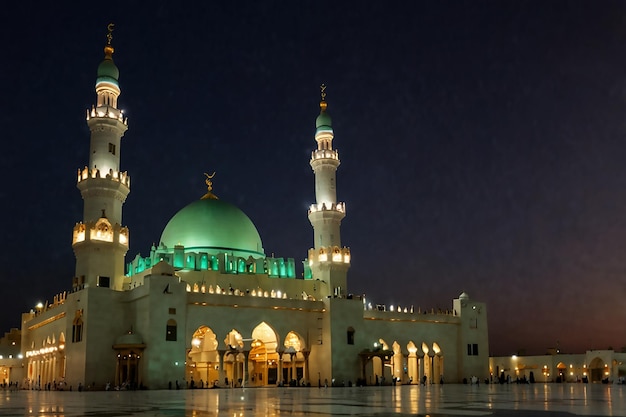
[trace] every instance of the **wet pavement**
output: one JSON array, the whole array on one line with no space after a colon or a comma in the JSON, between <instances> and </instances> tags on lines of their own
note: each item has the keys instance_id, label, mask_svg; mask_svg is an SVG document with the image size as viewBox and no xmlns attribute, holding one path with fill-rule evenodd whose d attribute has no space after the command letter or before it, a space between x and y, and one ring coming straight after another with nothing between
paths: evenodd
<instances>
[{"instance_id":1,"label":"wet pavement","mask_svg":"<svg viewBox=\"0 0 626 417\"><path fill-rule=\"evenodd\" d=\"M421 386L324 388L251 388L156 391L95 391L91 392L25 391L0 391L0 416L110 416L189 416L200 417L211 416L246 417L269 416L400 416L490 416L511 417L534 416L546 417L580 415L593 416L626 416L626 385L575 384L490 385L446 385Z\"/></svg>"}]
</instances>

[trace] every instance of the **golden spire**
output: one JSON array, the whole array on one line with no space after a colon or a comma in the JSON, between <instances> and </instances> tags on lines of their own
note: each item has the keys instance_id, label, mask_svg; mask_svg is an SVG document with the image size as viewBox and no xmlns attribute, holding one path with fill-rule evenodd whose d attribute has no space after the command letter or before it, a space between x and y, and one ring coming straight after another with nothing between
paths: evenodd
<instances>
[{"instance_id":1,"label":"golden spire","mask_svg":"<svg viewBox=\"0 0 626 417\"><path fill-rule=\"evenodd\" d=\"M110 22L107 26L107 28L108 32L106 36L107 40L107 44L104 48L105 56L106 59L112 59L112 55L114 51L114 49L112 45L111 46L112 36L113 38L112 33L114 29L114 24Z\"/></svg>"},{"instance_id":2,"label":"golden spire","mask_svg":"<svg viewBox=\"0 0 626 417\"><path fill-rule=\"evenodd\" d=\"M321 111L326 111L327 106L327 102L325 101L326 95L326 85L322 83L320 87L321 98L320 105Z\"/></svg>"},{"instance_id":3,"label":"golden spire","mask_svg":"<svg viewBox=\"0 0 626 417\"><path fill-rule=\"evenodd\" d=\"M200 199L217 199L219 198L212 193L213 185L212 181L211 181L215 175L214 171L210 176L208 173L204 173L205 177L206 175L205 183L207 186L207 193Z\"/></svg>"}]
</instances>

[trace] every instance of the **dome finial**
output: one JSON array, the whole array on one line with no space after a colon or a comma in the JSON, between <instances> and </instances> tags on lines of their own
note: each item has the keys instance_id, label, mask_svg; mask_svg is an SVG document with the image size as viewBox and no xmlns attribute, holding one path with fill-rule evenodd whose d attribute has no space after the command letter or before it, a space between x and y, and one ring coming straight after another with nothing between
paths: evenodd
<instances>
[{"instance_id":1,"label":"dome finial","mask_svg":"<svg viewBox=\"0 0 626 417\"><path fill-rule=\"evenodd\" d=\"M114 29L114 23L109 23L107 26L108 33L107 36L107 45L111 45L112 35L112 33Z\"/></svg>"},{"instance_id":2,"label":"dome finial","mask_svg":"<svg viewBox=\"0 0 626 417\"><path fill-rule=\"evenodd\" d=\"M325 101L326 95L326 86L323 82L320 87L321 98L320 105L321 111L325 111L327 107L327 102Z\"/></svg>"},{"instance_id":3,"label":"dome finial","mask_svg":"<svg viewBox=\"0 0 626 417\"><path fill-rule=\"evenodd\" d=\"M208 173L204 173L205 177L206 175L205 183L207 186L207 193L201 198L204 199L209 199L207 198L214 199L219 199L212 192L213 187L212 184L213 184L211 180L212 180L215 175L215 170L210 176Z\"/></svg>"},{"instance_id":4,"label":"dome finial","mask_svg":"<svg viewBox=\"0 0 626 417\"><path fill-rule=\"evenodd\" d=\"M112 59L112 54L114 53L114 49L112 45L111 46L112 36L113 38L112 33L114 29L114 24L110 22L107 26L107 28L108 32L106 36L107 40L107 43L104 48L105 55L105 59Z\"/></svg>"}]
</instances>

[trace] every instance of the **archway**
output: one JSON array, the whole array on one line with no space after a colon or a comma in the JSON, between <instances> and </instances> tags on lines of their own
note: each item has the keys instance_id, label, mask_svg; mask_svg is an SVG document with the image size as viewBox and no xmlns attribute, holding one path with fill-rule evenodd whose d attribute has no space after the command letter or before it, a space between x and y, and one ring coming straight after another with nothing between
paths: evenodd
<instances>
[{"instance_id":1,"label":"archway","mask_svg":"<svg viewBox=\"0 0 626 417\"><path fill-rule=\"evenodd\" d=\"M135 388L141 386L141 379L142 371L140 367L141 363L141 357L143 352L146 347L141 336L130 329L128 332L118 337L113 346L117 359L114 381L115 387L131 387Z\"/></svg>"},{"instance_id":2,"label":"archway","mask_svg":"<svg viewBox=\"0 0 626 417\"><path fill-rule=\"evenodd\" d=\"M563 362L559 362L556 367L557 369L557 375L556 382L565 382L566 380L566 373L567 367Z\"/></svg>"},{"instance_id":3,"label":"archway","mask_svg":"<svg viewBox=\"0 0 626 417\"><path fill-rule=\"evenodd\" d=\"M284 346L284 350L281 356L281 375L282 381L286 381L289 385L299 384L305 380L308 382L308 351L306 350L304 340L296 333L292 331L287 334L287 335L283 344Z\"/></svg>"},{"instance_id":4,"label":"archway","mask_svg":"<svg viewBox=\"0 0 626 417\"><path fill-rule=\"evenodd\" d=\"M590 381L593 382L601 382L603 378L608 378L608 366L601 358L597 357L591 361L589 365Z\"/></svg>"},{"instance_id":5,"label":"archway","mask_svg":"<svg viewBox=\"0 0 626 417\"><path fill-rule=\"evenodd\" d=\"M223 368L224 386L242 386L245 372L244 364L246 359L246 353L244 350L244 344L242 334L233 328L227 335L224 341L227 349L224 354L223 359Z\"/></svg>"},{"instance_id":6,"label":"archway","mask_svg":"<svg viewBox=\"0 0 626 417\"><path fill-rule=\"evenodd\" d=\"M251 385L256 386L271 385L278 383L278 366L279 356L277 352L278 343L276 333L267 323L263 322L252 331L252 338L251 347L248 358L248 373Z\"/></svg>"},{"instance_id":7,"label":"archway","mask_svg":"<svg viewBox=\"0 0 626 417\"><path fill-rule=\"evenodd\" d=\"M191 342L191 348L188 355L189 359L187 363L187 374L189 378L190 387L195 388L202 388L212 386L219 380L219 363L218 342L215 334L209 327L202 325L193 334Z\"/></svg>"}]
</instances>

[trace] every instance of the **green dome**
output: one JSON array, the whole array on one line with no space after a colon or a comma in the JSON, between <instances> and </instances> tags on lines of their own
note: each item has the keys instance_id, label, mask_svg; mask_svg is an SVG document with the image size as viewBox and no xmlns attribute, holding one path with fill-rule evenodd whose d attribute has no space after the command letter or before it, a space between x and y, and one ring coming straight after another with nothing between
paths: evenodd
<instances>
[{"instance_id":1,"label":"green dome","mask_svg":"<svg viewBox=\"0 0 626 417\"><path fill-rule=\"evenodd\" d=\"M119 71L112 59L104 59L98 67L97 75L97 79L96 83L105 82L109 82L113 83L117 85L119 77Z\"/></svg>"},{"instance_id":2,"label":"green dome","mask_svg":"<svg viewBox=\"0 0 626 417\"><path fill-rule=\"evenodd\" d=\"M228 252L238 256L265 257L260 236L255 226L246 214L232 204L213 198L205 198L189 204L172 217L166 226L161 236L161 242L169 249L173 249L175 245L183 245L185 249L197 252L206 252L215 254L219 252Z\"/></svg>"},{"instance_id":3,"label":"green dome","mask_svg":"<svg viewBox=\"0 0 626 417\"><path fill-rule=\"evenodd\" d=\"M327 128L323 130L332 130L332 121L330 116L324 111L322 111L316 119L316 127L319 131L320 128Z\"/></svg>"}]
</instances>

